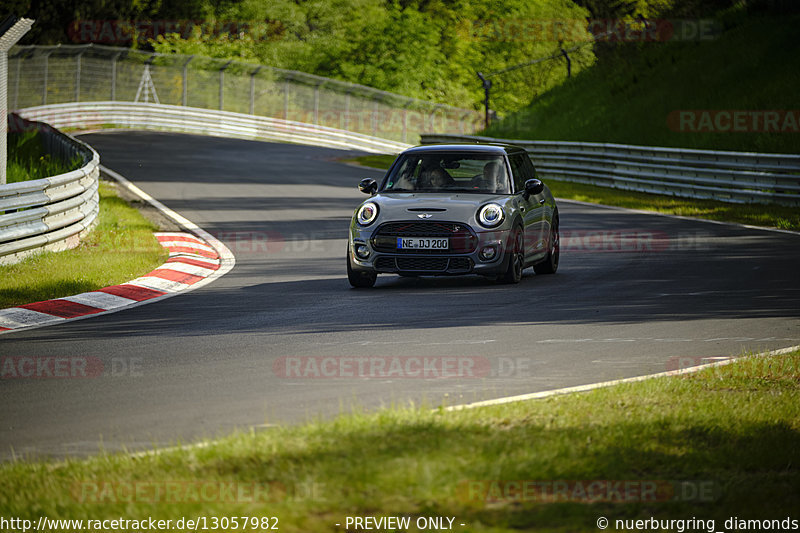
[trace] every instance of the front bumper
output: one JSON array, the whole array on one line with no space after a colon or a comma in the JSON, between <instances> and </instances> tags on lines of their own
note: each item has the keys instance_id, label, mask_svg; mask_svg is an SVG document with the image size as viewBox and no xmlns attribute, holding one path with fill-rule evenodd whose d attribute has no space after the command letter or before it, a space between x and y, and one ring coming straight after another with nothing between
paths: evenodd
<instances>
[{"instance_id":1,"label":"front bumper","mask_svg":"<svg viewBox=\"0 0 800 533\"><path fill-rule=\"evenodd\" d=\"M435 238L445 236L441 229L442 224L450 224L461 229L459 234L451 234L451 250L445 251L432 250L416 251L397 250L389 244L396 234L388 235L382 232L383 226L363 228L354 223L351 227L349 239L350 260L353 270L368 273L389 273L423 275L459 275L474 274L490 276L500 275L506 272L508 263L506 251L509 243L511 230L478 230L462 223L431 223L432 232L416 231L414 236ZM480 252L488 247L494 248L496 254L490 259L485 259ZM355 254L360 244L362 252L365 246L369 256L365 258ZM407 222L418 228L425 226L417 222Z\"/></svg>"}]
</instances>

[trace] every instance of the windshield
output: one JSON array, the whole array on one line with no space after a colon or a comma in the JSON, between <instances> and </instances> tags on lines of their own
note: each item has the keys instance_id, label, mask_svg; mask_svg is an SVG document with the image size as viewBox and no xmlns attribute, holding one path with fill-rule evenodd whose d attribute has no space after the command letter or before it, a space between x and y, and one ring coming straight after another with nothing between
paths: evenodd
<instances>
[{"instance_id":1,"label":"windshield","mask_svg":"<svg viewBox=\"0 0 800 533\"><path fill-rule=\"evenodd\" d=\"M382 191L447 192L489 193L509 194L510 188L503 157L499 155L474 153L445 152L408 153L402 156L384 182Z\"/></svg>"}]
</instances>

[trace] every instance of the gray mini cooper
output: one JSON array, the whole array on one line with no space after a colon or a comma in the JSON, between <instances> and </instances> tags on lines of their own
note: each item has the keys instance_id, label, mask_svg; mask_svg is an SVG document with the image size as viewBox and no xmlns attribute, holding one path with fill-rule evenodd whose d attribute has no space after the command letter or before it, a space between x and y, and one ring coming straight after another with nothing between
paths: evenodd
<instances>
[{"instance_id":1,"label":"gray mini cooper","mask_svg":"<svg viewBox=\"0 0 800 533\"><path fill-rule=\"evenodd\" d=\"M537 274L555 274L559 261L559 221L556 203L547 186L537 178L535 169L526 152L518 146L495 144L440 145L416 146L400 154L380 183L368 178L360 181L359 190L372 196L356 209L350 225L347 255L348 280L353 287L373 287L380 272L411 276L479 274L507 283L519 283L525 268L532 266Z\"/></svg>"}]
</instances>

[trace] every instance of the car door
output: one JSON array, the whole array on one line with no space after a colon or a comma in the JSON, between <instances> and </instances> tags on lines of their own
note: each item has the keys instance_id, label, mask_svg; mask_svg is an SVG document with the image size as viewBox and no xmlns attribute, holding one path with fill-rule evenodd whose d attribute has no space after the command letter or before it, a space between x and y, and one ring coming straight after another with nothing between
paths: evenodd
<instances>
[{"instance_id":1,"label":"car door","mask_svg":"<svg viewBox=\"0 0 800 533\"><path fill-rule=\"evenodd\" d=\"M533 167L526 153L517 153L510 155L509 160L512 168L514 189L517 204L524 220L526 257L529 258L543 250L543 228L544 216L543 195L532 195L526 198L524 185L527 180L533 178Z\"/></svg>"},{"instance_id":2,"label":"car door","mask_svg":"<svg viewBox=\"0 0 800 533\"><path fill-rule=\"evenodd\" d=\"M538 227L538 243L536 246L535 253L543 253L547 251L547 244L546 240L549 235L550 225L550 221L552 217L552 206L547 203L547 196L544 190L536 196L531 196L530 200L534 205L536 224ZM524 162L526 179L539 179L534 166L529 156L525 153Z\"/></svg>"}]
</instances>

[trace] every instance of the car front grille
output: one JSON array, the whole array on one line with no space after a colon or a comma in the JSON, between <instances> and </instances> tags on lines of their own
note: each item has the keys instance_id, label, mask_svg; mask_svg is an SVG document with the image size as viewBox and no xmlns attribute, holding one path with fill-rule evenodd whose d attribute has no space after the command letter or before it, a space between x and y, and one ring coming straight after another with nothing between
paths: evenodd
<instances>
[{"instance_id":1,"label":"car front grille","mask_svg":"<svg viewBox=\"0 0 800 533\"><path fill-rule=\"evenodd\" d=\"M468 273L472 270L472 261L467 257L436 257L414 256L380 256L375 261L375 269L380 272L409 272L451 274Z\"/></svg>"},{"instance_id":2,"label":"car front grille","mask_svg":"<svg viewBox=\"0 0 800 533\"><path fill-rule=\"evenodd\" d=\"M386 223L377 228L372 239L372 244L376 251L409 254L440 255L444 253L455 253L459 254L470 253L475 250L478 241L477 237L468 226L462 223L446 222L394 222ZM397 237L449 238L450 246L448 250L397 250Z\"/></svg>"}]
</instances>

